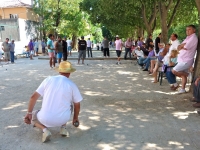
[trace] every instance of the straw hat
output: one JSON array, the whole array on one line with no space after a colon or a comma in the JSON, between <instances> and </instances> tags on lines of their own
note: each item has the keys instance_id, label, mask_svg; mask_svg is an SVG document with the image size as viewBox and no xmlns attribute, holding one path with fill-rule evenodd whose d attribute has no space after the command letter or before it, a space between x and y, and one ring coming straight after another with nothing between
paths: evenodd
<instances>
[{"instance_id":1,"label":"straw hat","mask_svg":"<svg viewBox=\"0 0 200 150\"><path fill-rule=\"evenodd\" d=\"M118 37L119 39L119 35L116 35L116 39Z\"/></svg>"},{"instance_id":2,"label":"straw hat","mask_svg":"<svg viewBox=\"0 0 200 150\"><path fill-rule=\"evenodd\" d=\"M76 71L76 69L72 67L71 63L67 61L62 61L59 66L60 67L56 69L58 72L63 73L71 73L75 71Z\"/></svg>"}]
</instances>

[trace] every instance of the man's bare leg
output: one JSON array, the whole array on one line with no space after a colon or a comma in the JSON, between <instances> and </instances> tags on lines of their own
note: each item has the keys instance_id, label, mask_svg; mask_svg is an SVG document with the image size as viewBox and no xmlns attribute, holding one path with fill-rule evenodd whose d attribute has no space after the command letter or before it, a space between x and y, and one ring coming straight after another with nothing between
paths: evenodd
<instances>
[{"instance_id":1,"label":"man's bare leg","mask_svg":"<svg viewBox=\"0 0 200 150\"><path fill-rule=\"evenodd\" d=\"M49 61L50 66L52 69L52 56Z\"/></svg>"},{"instance_id":2,"label":"man's bare leg","mask_svg":"<svg viewBox=\"0 0 200 150\"><path fill-rule=\"evenodd\" d=\"M51 136L51 132L47 129L47 127L39 123L35 123L34 126L35 126L43 131L42 143L43 142L45 142L49 140Z\"/></svg>"}]
</instances>

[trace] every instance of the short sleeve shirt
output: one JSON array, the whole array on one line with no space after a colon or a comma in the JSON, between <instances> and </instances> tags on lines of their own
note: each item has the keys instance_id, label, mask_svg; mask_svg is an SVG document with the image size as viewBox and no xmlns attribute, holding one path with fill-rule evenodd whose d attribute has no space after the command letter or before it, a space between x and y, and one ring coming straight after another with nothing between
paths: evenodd
<instances>
[{"instance_id":1,"label":"short sleeve shirt","mask_svg":"<svg viewBox=\"0 0 200 150\"><path fill-rule=\"evenodd\" d=\"M80 102L83 99L77 87L71 80L64 76L60 75L56 76L54 76L46 78L41 84L36 91L38 93L43 97L42 103L42 107L37 116L39 121L43 124L48 127L53 127L60 126L64 124L70 119L71 111L71 104Z\"/></svg>"},{"instance_id":2,"label":"short sleeve shirt","mask_svg":"<svg viewBox=\"0 0 200 150\"><path fill-rule=\"evenodd\" d=\"M4 48L4 52L9 52L10 50L10 44L6 42L3 42L2 45Z\"/></svg>"},{"instance_id":3,"label":"short sleeve shirt","mask_svg":"<svg viewBox=\"0 0 200 150\"><path fill-rule=\"evenodd\" d=\"M54 45L52 40L50 39L48 39L47 44L47 46L50 46L50 48L54 48ZM53 52L55 50L48 49L48 52Z\"/></svg>"},{"instance_id":4,"label":"short sleeve shirt","mask_svg":"<svg viewBox=\"0 0 200 150\"><path fill-rule=\"evenodd\" d=\"M121 50L121 47L122 43L121 39L115 41L116 46L116 50Z\"/></svg>"},{"instance_id":5,"label":"short sleeve shirt","mask_svg":"<svg viewBox=\"0 0 200 150\"><path fill-rule=\"evenodd\" d=\"M86 48L87 44L85 40L80 40L78 44L79 46L79 50L86 50Z\"/></svg>"}]
</instances>

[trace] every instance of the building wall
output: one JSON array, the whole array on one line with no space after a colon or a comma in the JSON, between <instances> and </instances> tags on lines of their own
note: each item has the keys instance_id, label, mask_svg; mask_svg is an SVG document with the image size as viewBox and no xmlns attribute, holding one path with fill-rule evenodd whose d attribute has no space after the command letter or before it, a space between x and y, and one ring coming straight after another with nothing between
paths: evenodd
<instances>
[{"instance_id":1,"label":"building wall","mask_svg":"<svg viewBox=\"0 0 200 150\"><path fill-rule=\"evenodd\" d=\"M27 12L25 7L20 7L22 8L18 7L20 8L1 8L0 14L2 17L2 19L10 19L10 14L17 14L18 16L18 18L27 19Z\"/></svg>"},{"instance_id":2,"label":"building wall","mask_svg":"<svg viewBox=\"0 0 200 150\"><path fill-rule=\"evenodd\" d=\"M37 28L37 27L39 24L40 23L28 20L22 19L18 19L19 25L19 31L20 37L20 41L23 41L27 43L30 39L33 39L38 37L39 36L39 32Z\"/></svg>"},{"instance_id":3,"label":"building wall","mask_svg":"<svg viewBox=\"0 0 200 150\"><path fill-rule=\"evenodd\" d=\"M2 19L10 19L10 14L16 14L19 16L17 17L23 19L27 20L36 21L38 22L38 16L34 14L34 12L30 9L32 8L21 7L17 7L15 8L1 8L0 11L0 16L2 16Z\"/></svg>"},{"instance_id":4,"label":"building wall","mask_svg":"<svg viewBox=\"0 0 200 150\"><path fill-rule=\"evenodd\" d=\"M3 40L4 42L6 38L13 39L17 41L21 40L20 39L19 32L18 19L4 19L0 20L0 30L2 26L4 28L3 32L1 29L0 32L0 39L1 43Z\"/></svg>"}]
</instances>

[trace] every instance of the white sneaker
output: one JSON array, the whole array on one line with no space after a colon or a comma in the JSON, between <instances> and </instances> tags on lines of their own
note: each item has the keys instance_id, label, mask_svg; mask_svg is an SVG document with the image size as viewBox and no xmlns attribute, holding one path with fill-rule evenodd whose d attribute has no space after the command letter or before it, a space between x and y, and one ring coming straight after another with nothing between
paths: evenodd
<instances>
[{"instance_id":1,"label":"white sneaker","mask_svg":"<svg viewBox=\"0 0 200 150\"><path fill-rule=\"evenodd\" d=\"M51 134L52 133L48 130L46 130L43 134L42 141L43 143L49 140L50 140Z\"/></svg>"},{"instance_id":2,"label":"white sneaker","mask_svg":"<svg viewBox=\"0 0 200 150\"><path fill-rule=\"evenodd\" d=\"M69 134L66 128L65 127L61 127L60 132L61 135L63 136L67 136L68 138Z\"/></svg>"},{"instance_id":3,"label":"white sneaker","mask_svg":"<svg viewBox=\"0 0 200 150\"><path fill-rule=\"evenodd\" d=\"M186 93L186 90L181 88L178 92L179 94Z\"/></svg>"}]
</instances>

